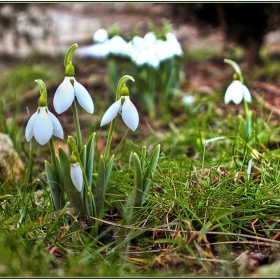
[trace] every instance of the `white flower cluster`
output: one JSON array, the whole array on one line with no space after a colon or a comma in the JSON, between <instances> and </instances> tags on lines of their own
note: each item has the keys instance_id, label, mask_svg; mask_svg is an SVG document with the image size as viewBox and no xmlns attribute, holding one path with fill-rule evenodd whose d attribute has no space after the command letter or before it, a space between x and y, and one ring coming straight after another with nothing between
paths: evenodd
<instances>
[{"instance_id":1,"label":"white flower cluster","mask_svg":"<svg viewBox=\"0 0 280 280\"><path fill-rule=\"evenodd\" d=\"M120 56L129 58L132 62L138 66L147 65L157 69L162 61L173 58L175 56L183 56L183 50L180 43L174 34L170 32L166 34L166 40L158 39L154 33L149 32L143 37L135 36L127 43L120 35L116 35L109 39L108 32L104 29L98 29L95 33L93 37L95 44L81 48L74 53L80 57L106 58L110 55Z\"/></svg>"}]
</instances>

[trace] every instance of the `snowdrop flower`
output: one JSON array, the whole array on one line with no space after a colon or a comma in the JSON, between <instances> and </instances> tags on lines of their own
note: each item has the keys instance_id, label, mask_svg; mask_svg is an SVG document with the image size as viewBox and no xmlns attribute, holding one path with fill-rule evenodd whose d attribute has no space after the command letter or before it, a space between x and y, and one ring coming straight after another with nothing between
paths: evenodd
<instances>
[{"instance_id":1,"label":"snowdrop flower","mask_svg":"<svg viewBox=\"0 0 280 280\"><path fill-rule=\"evenodd\" d=\"M52 135L56 136L63 139L64 135L62 127L60 123L56 117L48 110L47 103L47 91L45 85L43 81L39 79L34 81L40 86L40 97L38 100L38 108L36 112L32 115L27 124L25 132L25 136L28 142L32 139L33 136L40 145L44 145L51 139Z\"/></svg>"},{"instance_id":2,"label":"snowdrop flower","mask_svg":"<svg viewBox=\"0 0 280 280\"><path fill-rule=\"evenodd\" d=\"M113 37L112 37L109 42L110 42L110 53L114 55L126 56L130 56L130 47L129 47L127 42L121 37L117 35Z\"/></svg>"},{"instance_id":3,"label":"snowdrop flower","mask_svg":"<svg viewBox=\"0 0 280 280\"><path fill-rule=\"evenodd\" d=\"M62 139L63 139L64 135L62 127L60 123L53 113L51 113L46 106L42 106L44 107L38 107L37 111L32 115L27 124L25 132L25 136L28 142L30 141L33 136L40 145L44 145L51 139L52 135L56 136Z\"/></svg>"},{"instance_id":4,"label":"snowdrop flower","mask_svg":"<svg viewBox=\"0 0 280 280\"><path fill-rule=\"evenodd\" d=\"M138 54L138 55L134 60L134 61L137 65L141 66L145 64L146 64L154 68L158 68L160 63L160 61L155 51L150 47L146 49L145 49Z\"/></svg>"},{"instance_id":5,"label":"snowdrop flower","mask_svg":"<svg viewBox=\"0 0 280 280\"><path fill-rule=\"evenodd\" d=\"M130 42L137 50L141 51L146 48L146 44L145 40L141 37L136 35L137 36L134 36Z\"/></svg>"},{"instance_id":6,"label":"snowdrop flower","mask_svg":"<svg viewBox=\"0 0 280 280\"><path fill-rule=\"evenodd\" d=\"M70 176L73 183L76 188L79 192L82 190L83 184L83 176L81 167L78 161L77 160L76 156L72 155L71 154L70 161Z\"/></svg>"},{"instance_id":7,"label":"snowdrop flower","mask_svg":"<svg viewBox=\"0 0 280 280\"><path fill-rule=\"evenodd\" d=\"M101 28L99 29L94 33L93 37L93 41L98 43L102 43L106 41L107 39L108 41L108 33L106 29Z\"/></svg>"},{"instance_id":8,"label":"snowdrop flower","mask_svg":"<svg viewBox=\"0 0 280 280\"><path fill-rule=\"evenodd\" d=\"M84 108L87 112L92 114L94 111L94 105L90 95L83 85L76 81L75 76L74 78L75 73L75 69L72 63L72 60L74 52L78 47L78 44L73 44L68 50L65 56L64 63L65 73L65 77L63 81L59 86L56 91L54 95L53 103L55 111L60 114L67 110L71 106L73 102L75 97L80 105Z\"/></svg>"},{"instance_id":9,"label":"snowdrop flower","mask_svg":"<svg viewBox=\"0 0 280 280\"><path fill-rule=\"evenodd\" d=\"M125 84L124 84L121 90L120 98L108 108L108 109L105 113L101 121L100 127L101 126L103 126L107 124L116 118L117 114L120 113L125 124L133 131L135 131L138 126L139 122L139 117L138 112L136 108L132 102L130 101L128 89Z\"/></svg>"},{"instance_id":10,"label":"snowdrop flower","mask_svg":"<svg viewBox=\"0 0 280 280\"><path fill-rule=\"evenodd\" d=\"M156 45L157 50L157 54L158 56L160 61L166 60L172 57L173 57L173 51L171 47L169 45L167 41L161 40L157 40Z\"/></svg>"},{"instance_id":11,"label":"snowdrop flower","mask_svg":"<svg viewBox=\"0 0 280 280\"><path fill-rule=\"evenodd\" d=\"M167 43L168 43L170 48L173 52L174 55L181 56L183 55L183 51L181 45L178 40L174 34L169 32L169 33L166 34Z\"/></svg>"},{"instance_id":12,"label":"snowdrop flower","mask_svg":"<svg viewBox=\"0 0 280 280\"><path fill-rule=\"evenodd\" d=\"M242 84L242 82L238 80L234 80L229 86L226 91L224 99L225 103L226 104L227 104L231 101L232 101L236 104L239 104L242 100L244 97L247 102L251 102L251 95L249 90L246 86Z\"/></svg>"},{"instance_id":13,"label":"snowdrop flower","mask_svg":"<svg viewBox=\"0 0 280 280\"><path fill-rule=\"evenodd\" d=\"M80 105L84 108L87 112L92 114L94 111L94 105L89 93L88 92L83 85L76 81L76 79L72 76L67 76L63 79L65 80L60 84L55 93L53 101L54 108L57 113L60 114L67 110L72 104L74 100L75 96Z\"/></svg>"},{"instance_id":14,"label":"snowdrop flower","mask_svg":"<svg viewBox=\"0 0 280 280\"><path fill-rule=\"evenodd\" d=\"M194 97L191 95L184 95L182 99L183 104L189 106L193 104L194 102Z\"/></svg>"},{"instance_id":15,"label":"snowdrop flower","mask_svg":"<svg viewBox=\"0 0 280 280\"><path fill-rule=\"evenodd\" d=\"M149 32L146 34L145 35L143 39L145 41L147 46L151 45L156 43L157 39L154 33L150 32Z\"/></svg>"},{"instance_id":16,"label":"snowdrop flower","mask_svg":"<svg viewBox=\"0 0 280 280\"><path fill-rule=\"evenodd\" d=\"M107 41L106 41L102 43L98 43L88 46L86 46L82 47L75 52L75 55L79 57L90 57L98 59L103 59L107 57L109 55L110 51L110 44L108 39Z\"/></svg>"}]
</instances>

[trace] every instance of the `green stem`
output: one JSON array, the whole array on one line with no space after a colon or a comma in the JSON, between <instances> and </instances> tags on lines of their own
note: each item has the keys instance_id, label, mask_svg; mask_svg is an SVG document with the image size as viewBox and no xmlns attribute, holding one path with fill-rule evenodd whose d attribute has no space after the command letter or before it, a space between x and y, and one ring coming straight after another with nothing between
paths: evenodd
<instances>
[{"instance_id":1,"label":"green stem","mask_svg":"<svg viewBox=\"0 0 280 280\"><path fill-rule=\"evenodd\" d=\"M246 128L248 140L249 142L252 132L251 115L251 113L249 109L248 104L245 98L243 96L244 104L245 111L246 121Z\"/></svg>"},{"instance_id":2,"label":"green stem","mask_svg":"<svg viewBox=\"0 0 280 280\"><path fill-rule=\"evenodd\" d=\"M108 134L108 138L106 146L104 155L104 159L105 163L107 162L109 155L109 153L110 149L113 136L114 129L115 123L115 118L110 124L110 126Z\"/></svg>"},{"instance_id":3,"label":"green stem","mask_svg":"<svg viewBox=\"0 0 280 280\"><path fill-rule=\"evenodd\" d=\"M55 170L56 173L58 170L56 159L54 144L53 136L52 138L51 136L50 143L50 147L51 155L53 166Z\"/></svg>"},{"instance_id":4,"label":"green stem","mask_svg":"<svg viewBox=\"0 0 280 280\"><path fill-rule=\"evenodd\" d=\"M29 145L28 158L28 166L26 178L26 185L32 182L32 178L31 173L33 162L32 157L33 151L33 147L32 140L31 140Z\"/></svg>"},{"instance_id":5,"label":"green stem","mask_svg":"<svg viewBox=\"0 0 280 280\"><path fill-rule=\"evenodd\" d=\"M82 147L82 138L81 133L79 120L77 107L75 98L72 105L73 110L73 114L75 126L77 138L77 142L78 150L81 151Z\"/></svg>"}]
</instances>

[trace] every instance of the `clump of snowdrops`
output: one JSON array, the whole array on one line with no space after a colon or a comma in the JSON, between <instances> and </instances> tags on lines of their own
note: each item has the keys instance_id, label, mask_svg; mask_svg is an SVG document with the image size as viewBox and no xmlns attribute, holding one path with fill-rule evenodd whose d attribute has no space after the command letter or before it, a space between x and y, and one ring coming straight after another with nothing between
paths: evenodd
<instances>
[{"instance_id":1,"label":"clump of snowdrops","mask_svg":"<svg viewBox=\"0 0 280 280\"><path fill-rule=\"evenodd\" d=\"M45 170L54 208L58 210L69 208L73 216L85 219L90 227L94 228L93 232L97 234L97 219L102 218L107 188L114 165L114 154L111 154L111 145L115 124L115 118L120 114L125 124L130 130L135 131L139 124L139 115L137 109L130 99L129 88L125 85L129 81L135 82L131 75L125 75L119 80L116 90L115 101L104 114L100 126L104 126L110 123L107 141L104 153L98 158L95 152L97 148L96 141L96 132L92 133L88 139L83 139L81 131L77 106L79 105L90 114L94 114L94 104L90 94L84 86L75 79L75 68L72 62L74 53L78 46L75 44L70 47L65 56L64 62L65 76L64 80L58 87L54 95L53 103L56 113L62 114L72 106L75 129L75 135L67 135L68 152L59 145L58 154L55 153L54 136L63 139L65 138L62 126L56 116L49 110L47 100L47 90L44 82L40 79L36 80L40 90L40 96L38 100L38 108L28 121L25 132L26 139L30 144L30 149L33 149L32 138L41 145L49 144L51 157L51 161L45 160ZM147 195L151 180L157 165L160 153L160 146L158 145L153 152L149 162L146 158L146 146L142 148L141 154L132 153L134 169L134 188L127 204L124 213L126 221L136 222L134 214L135 209L141 207Z\"/></svg>"}]
</instances>

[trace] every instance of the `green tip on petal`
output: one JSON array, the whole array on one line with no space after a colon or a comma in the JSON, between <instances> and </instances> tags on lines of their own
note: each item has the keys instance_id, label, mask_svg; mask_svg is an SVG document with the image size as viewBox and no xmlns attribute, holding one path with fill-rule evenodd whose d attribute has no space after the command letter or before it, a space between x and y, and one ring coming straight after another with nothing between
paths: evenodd
<instances>
[{"instance_id":1,"label":"green tip on petal","mask_svg":"<svg viewBox=\"0 0 280 280\"><path fill-rule=\"evenodd\" d=\"M39 107L43 107L47 106L47 90L45 84L42 79L38 79L34 81L38 84L38 85L40 89L40 95L41 95L39 99L38 100L38 105Z\"/></svg>"}]
</instances>

